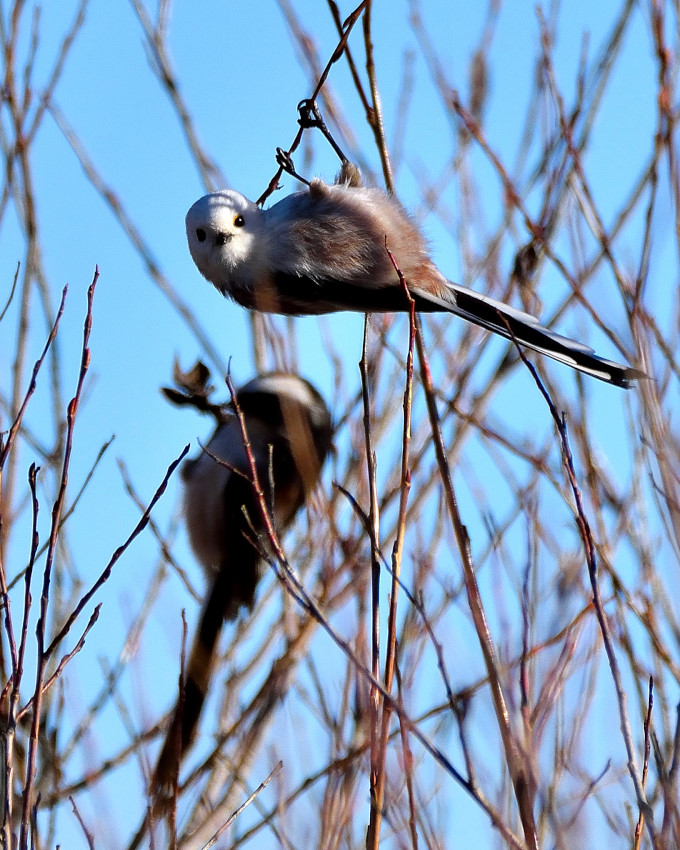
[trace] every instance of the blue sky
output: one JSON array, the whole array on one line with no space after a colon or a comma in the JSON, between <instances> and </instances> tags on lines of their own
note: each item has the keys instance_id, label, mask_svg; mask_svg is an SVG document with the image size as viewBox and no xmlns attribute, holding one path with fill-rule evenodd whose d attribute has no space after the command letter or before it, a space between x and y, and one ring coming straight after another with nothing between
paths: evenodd
<instances>
[{"instance_id":1,"label":"blue sky","mask_svg":"<svg viewBox=\"0 0 680 850\"><path fill-rule=\"evenodd\" d=\"M122 458L141 497L147 501L184 444L206 438L209 424L192 413L170 408L158 390L169 381L175 356L185 368L202 354L196 338L149 276L119 223L92 186L51 115L46 116L31 151L43 258L54 305L63 284L70 285L59 341L66 394L76 383L86 290L97 264L101 274L95 300L87 399L78 420L70 486L78 488L103 441L116 436L71 524L71 543L82 574L96 575L136 522L139 512L125 495L115 459ZM185 210L205 191L170 103L150 71L141 30L131 5L93 0L53 98L107 184L112 188L165 276L190 307L225 364L229 361L237 384L251 378L254 369L247 313L224 299L200 277L189 256L184 233ZM183 97L189 103L200 141L222 169L228 185L255 199L273 176L275 147L288 147L296 132L296 104L313 89L313 77L301 66L279 4L175 0L169 22L169 48ZM377 74L384 106L388 142L394 138L403 53L414 52L414 98L397 172L398 195L423 225L440 268L452 279L480 288L486 281L468 265L451 232L466 228L455 185L442 195L441 218L423 207L417 184L425 176L434 183L449 166L453 126L433 86L404 2L375 3L374 22ZM637 13L600 112L584 162L603 219L614 215L649 155L656 110L651 37L643 17ZM538 24L533 0L514 0L499 8L490 56L490 91L484 133L504 162L513 164L517 155L538 48ZM84 696L98 685L97 657L114 658L125 630L143 600L158 548L146 534L115 568L101 622L86 643L94 678L80 681ZM358 389L363 318L345 315L296 321L300 369L332 403L334 395L329 337L340 351L346 392ZM487 5L431 0L420 11L451 83L465 96L470 55L478 45ZM158 718L174 692L179 609L190 604L178 582L170 580L165 603L149 629L161 645L145 642L138 666L149 699L148 719ZM595 62L620 4L612 1L593 3L562 4L554 57L559 84L569 104L586 31L589 62ZM600 385L587 387L592 407L591 429L605 465L625 480L631 473L627 415L634 401L624 393ZM672 210L661 179L650 279L651 300L672 318L667 295L677 283ZM495 395L491 414L517 407L519 433L544 441L552 425L530 377L522 370ZM475 505L475 481L498 476L498 516L513 494L489 455L481 454L461 461L461 496L465 518L473 530L484 528L483 510ZM39 47L33 81L36 102L76 5L63 1L41 8ZM479 185L481 233L471 236L481 244L503 219L502 186L480 150L470 156ZM379 163L344 63L337 63L329 81L352 125L364 163L379 176ZM325 5L304 0L294 4L325 63L337 38ZM0 274L8 289L18 260L23 260L23 241L11 204L0 222ZM588 294L633 351L611 278L604 267ZM584 337L604 355L623 359L583 312L573 311L558 324L561 333ZM8 387L17 316L16 301L0 329L0 382ZM636 216L617 245L617 258L627 271L636 267L643 222ZM548 316L564 285L556 269L547 262L541 269L540 294ZM331 152L315 138L310 172L331 180L338 166ZM179 481L174 480L157 511L159 526L168 529L179 505ZM180 530L175 553L199 589L203 583ZM44 426L46 392L40 385L29 418L38 435ZM32 363L44 342L45 322L35 313L30 338ZM546 368L572 399L575 382L566 368L553 364ZM500 266L509 270L513 253L526 237L518 219L515 244L504 241ZM78 846L69 817L60 817L63 846ZM493 368L504 348L498 342L480 362L480 372ZM10 552L14 564L25 558L26 538L15 534ZM562 256L570 250L569 234L561 230L553 247ZM121 815L117 807L108 795L104 805L115 822ZM21 469L32 460L31 450L21 446ZM20 48L27 50L29 30L27 15ZM530 194L526 205L535 213L538 199ZM359 28L353 44L361 57ZM486 823L473 811L470 823ZM284 192L296 187L286 178Z\"/></svg>"}]
</instances>

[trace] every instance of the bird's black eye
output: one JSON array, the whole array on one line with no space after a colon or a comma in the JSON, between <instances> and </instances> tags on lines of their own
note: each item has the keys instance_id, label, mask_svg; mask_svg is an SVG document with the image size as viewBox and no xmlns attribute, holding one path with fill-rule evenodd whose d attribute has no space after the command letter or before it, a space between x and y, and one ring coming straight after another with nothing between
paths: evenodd
<instances>
[{"instance_id":1,"label":"bird's black eye","mask_svg":"<svg viewBox=\"0 0 680 850\"><path fill-rule=\"evenodd\" d=\"M199 242L205 242L207 237L206 232L205 230L201 228L197 228L196 231L196 236Z\"/></svg>"},{"instance_id":2,"label":"bird's black eye","mask_svg":"<svg viewBox=\"0 0 680 850\"><path fill-rule=\"evenodd\" d=\"M234 221L233 223L235 227L240 228L244 226L245 224L245 220L243 216L239 214L239 215L235 216Z\"/></svg>"}]
</instances>

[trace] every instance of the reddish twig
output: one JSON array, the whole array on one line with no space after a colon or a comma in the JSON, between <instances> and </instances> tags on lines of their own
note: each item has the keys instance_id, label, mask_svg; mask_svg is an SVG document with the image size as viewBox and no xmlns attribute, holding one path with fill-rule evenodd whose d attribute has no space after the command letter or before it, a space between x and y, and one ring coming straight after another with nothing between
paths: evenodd
<instances>
[{"instance_id":1,"label":"reddish twig","mask_svg":"<svg viewBox=\"0 0 680 850\"><path fill-rule=\"evenodd\" d=\"M124 543L116 549L103 571L90 588L81 598L61 628L45 651L48 656L52 654L57 647L68 633L73 624L89 601L109 578L114 566L135 539L144 529L148 523L151 512L166 490L169 480L188 452L190 447L188 443L179 455L169 466L160 484L139 521Z\"/></svg>"},{"instance_id":2,"label":"reddish twig","mask_svg":"<svg viewBox=\"0 0 680 850\"><path fill-rule=\"evenodd\" d=\"M436 403L434 387L429 365L429 361L422 338L422 328L418 326L416 339L421 369L421 376L427 404L439 472L443 484L448 512L456 537L461 558L469 606L486 666L497 721L524 831L527 846L533 850L538 850L538 838L533 813L533 782L528 764L524 761L510 724L510 718L500 678L497 654L490 632L475 573L468 533L461 519L446 456Z\"/></svg>"},{"instance_id":3,"label":"reddish twig","mask_svg":"<svg viewBox=\"0 0 680 850\"><path fill-rule=\"evenodd\" d=\"M34 366L30 382L22 403L6 438L0 445L0 470L2 470L13 445L17 433L19 429L29 401L37 386L37 377L48 351L56 336L60 320L64 310L66 296L68 288L66 285L62 291L61 299L53 325L42 352Z\"/></svg>"},{"instance_id":4,"label":"reddish twig","mask_svg":"<svg viewBox=\"0 0 680 850\"><path fill-rule=\"evenodd\" d=\"M409 307L409 339L406 363L406 383L403 396L403 420L399 508L396 537L392 552L392 579L388 620L384 686L388 693L392 692L394 671L396 661L397 605L399 594L401 566L406 523L406 514L410 484L410 450L413 383L413 352L416 334L415 313L415 303L411 297L407 283L391 252L386 248L388 254L398 276ZM377 760L371 771L371 809L366 841L366 850L378 850L385 791L385 771L391 709L390 702L383 702L379 746L376 754ZM367 431L367 449L370 448L369 435Z\"/></svg>"},{"instance_id":5,"label":"reddish twig","mask_svg":"<svg viewBox=\"0 0 680 850\"><path fill-rule=\"evenodd\" d=\"M560 416L551 398L532 364L527 358L519 345L515 342L520 357L529 370L548 406L559 436L563 462L576 506L576 521L583 544L593 598L593 602L615 688L619 715L620 728L628 758L627 767L633 783L640 812L644 817L652 845L656 848L656 833L654 825L652 808L647 800L638 765L627 709L627 698L614 648L612 637L599 586L597 554L589 523L585 511L571 453L565 415Z\"/></svg>"},{"instance_id":6,"label":"reddish twig","mask_svg":"<svg viewBox=\"0 0 680 850\"><path fill-rule=\"evenodd\" d=\"M371 405L368 351L368 337L370 325L370 319L368 315L364 319L362 354L359 364L363 404L363 421L369 502L368 523L371 548L371 671L374 679L378 680L380 676L380 562L379 553L380 513L377 484L377 460L374 452L371 425ZM380 770L380 737L379 710L380 702L379 693L372 684L369 691L371 749L370 754L369 791L371 802L371 822L381 808L377 790Z\"/></svg>"},{"instance_id":7,"label":"reddish twig","mask_svg":"<svg viewBox=\"0 0 680 850\"><path fill-rule=\"evenodd\" d=\"M643 789L646 785L651 745L650 733L651 727L651 720L653 705L653 677L650 677L649 682L647 711L644 723L644 739L645 743L643 764L642 783ZM643 827L644 827L644 815L642 811L639 814L634 833L633 850L639 850Z\"/></svg>"},{"instance_id":8,"label":"reddish twig","mask_svg":"<svg viewBox=\"0 0 680 850\"><path fill-rule=\"evenodd\" d=\"M95 289L99 275L97 268L92 283L88 289L86 318L85 318L80 370L75 393L68 406L67 415L67 433L60 481L57 496L53 505L48 548L44 570L38 622L36 628L37 658L36 681L32 705L32 720L30 733L19 842L19 850L27 850L30 813L33 808L33 784L35 779L38 738L41 719L41 708L43 692L43 682L48 656L45 651L45 633L48 610L52 568L56 551L58 530L66 492L74 429L83 386L90 362L89 339L92 323L92 310Z\"/></svg>"}]
</instances>

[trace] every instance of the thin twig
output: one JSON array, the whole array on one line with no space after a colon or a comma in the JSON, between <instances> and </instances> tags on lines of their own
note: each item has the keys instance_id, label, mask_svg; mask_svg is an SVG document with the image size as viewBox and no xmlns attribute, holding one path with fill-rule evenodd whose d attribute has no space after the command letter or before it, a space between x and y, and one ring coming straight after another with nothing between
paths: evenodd
<instances>
[{"instance_id":1,"label":"thin twig","mask_svg":"<svg viewBox=\"0 0 680 850\"><path fill-rule=\"evenodd\" d=\"M75 423L77 415L84 382L90 363L89 339L92 323L92 313L94 294L99 274L97 269L87 295L87 308L84 326L80 371L74 396L68 406L67 415L67 434L58 493L53 505L48 548L44 568L39 617L36 628L37 662L35 691L32 700L32 717L23 800L19 845L20 850L27 850L29 837L29 820L33 807L33 786L36 773L36 764L38 740L41 718L41 708L43 693L43 681L49 654L45 652L45 633L47 620L52 569L55 555L60 521L65 499Z\"/></svg>"},{"instance_id":2,"label":"thin twig","mask_svg":"<svg viewBox=\"0 0 680 850\"><path fill-rule=\"evenodd\" d=\"M319 78L312 94L309 99L312 102L316 100L330 73L332 67L342 56L349 38L351 31L368 4L370 0L364 0L355 8L345 20L344 25L344 31L331 57ZM284 169L280 165L277 171L264 191L255 203L261 206L276 189ZM300 128L289 148L285 152L289 159L301 142L304 130Z\"/></svg>"},{"instance_id":3,"label":"thin twig","mask_svg":"<svg viewBox=\"0 0 680 850\"><path fill-rule=\"evenodd\" d=\"M266 778L244 802L215 833L212 837L200 850L208 850L215 845L221 836L241 813L246 809L267 786L274 777L283 767L283 762L280 760L274 768Z\"/></svg>"},{"instance_id":4,"label":"thin twig","mask_svg":"<svg viewBox=\"0 0 680 850\"><path fill-rule=\"evenodd\" d=\"M142 516L124 543L116 549L103 571L90 588L81 598L67 619L65 623L55 636L45 652L48 657L52 654L68 633L73 624L89 601L109 578L116 563L129 547L136 537L141 533L148 523L152 511L163 494L172 475L189 451L190 447L188 443L179 455L169 466L160 484L154 494Z\"/></svg>"},{"instance_id":5,"label":"thin twig","mask_svg":"<svg viewBox=\"0 0 680 850\"><path fill-rule=\"evenodd\" d=\"M53 325L41 354L34 366L30 382L22 403L6 438L0 446L0 469L1 471L12 448L17 433L19 429L29 401L37 386L37 377L49 349L55 339L62 314L64 310L66 296L68 287L64 287L59 307Z\"/></svg>"},{"instance_id":6,"label":"thin twig","mask_svg":"<svg viewBox=\"0 0 680 850\"><path fill-rule=\"evenodd\" d=\"M565 415L560 416L533 365L526 357L518 344L518 354L529 370L546 402L556 426L560 442L563 461L576 506L576 521L583 543L595 610L616 692L620 726L628 758L627 767L632 780L641 814L643 814L652 845L656 848L656 836L652 808L647 800L638 765L627 709L627 697L615 652L610 627L605 611L599 585L598 573L597 554L589 523L586 516L574 467L569 441Z\"/></svg>"},{"instance_id":7,"label":"thin twig","mask_svg":"<svg viewBox=\"0 0 680 850\"><path fill-rule=\"evenodd\" d=\"M538 837L533 815L532 781L522 757L510 723L510 718L500 678L497 654L492 640L475 573L469 538L461 519L444 448L429 362L422 338L422 330L419 324L416 339L421 370L421 379L425 393L439 471L444 487L446 502L461 557L469 606L486 666L497 721L524 831L527 846L533 850L538 850Z\"/></svg>"},{"instance_id":8,"label":"thin twig","mask_svg":"<svg viewBox=\"0 0 680 850\"><path fill-rule=\"evenodd\" d=\"M392 692L394 672L396 662L397 616L402 556L406 525L408 496L410 489L410 450L413 385L413 352L416 334L415 313L415 303L411 297L405 280L391 252L386 248L388 254L398 276L409 305L409 338L406 365L406 379L403 397L403 420L399 511L397 523L397 532L392 552L392 579L388 617L387 644L384 679L384 686L388 694ZM371 784L371 809L366 841L366 850L378 850L385 793L387 750L391 712L391 704L383 701L379 745L375 769L374 780Z\"/></svg>"}]
</instances>

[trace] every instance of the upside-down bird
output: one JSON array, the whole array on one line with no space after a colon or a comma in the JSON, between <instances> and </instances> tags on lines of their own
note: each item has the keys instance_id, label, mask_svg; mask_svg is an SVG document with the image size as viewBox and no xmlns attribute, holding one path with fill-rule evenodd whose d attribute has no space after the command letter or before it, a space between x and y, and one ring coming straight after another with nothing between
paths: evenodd
<instances>
[{"instance_id":1,"label":"upside-down bird","mask_svg":"<svg viewBox=\"0 0 680 850\"><path fill-rule=\"evenodd\" d=\"M535 317L447 280L433 263L421 232L395 197L379 189L360 186L356 168L346 162L336 183L329 185L315 178L305 190L287 196L266 210L260 208L235 191L225 190L203 196L189 210L185 220L190 253L201 274L223 294L253 310L291 315L315 315L340 311L392 312L410 309L397 269L402 273L418 312L449 312L606 382L625 387L645 373L598 356L590 347L541 326Z\"/></svg>"}]
</instances>

